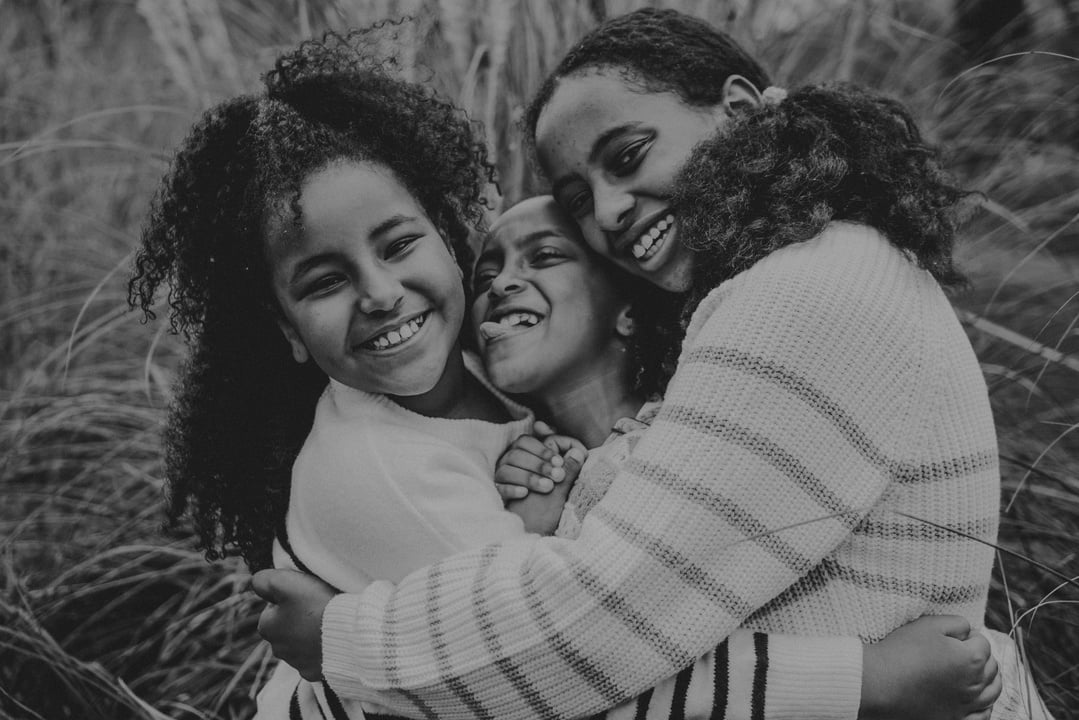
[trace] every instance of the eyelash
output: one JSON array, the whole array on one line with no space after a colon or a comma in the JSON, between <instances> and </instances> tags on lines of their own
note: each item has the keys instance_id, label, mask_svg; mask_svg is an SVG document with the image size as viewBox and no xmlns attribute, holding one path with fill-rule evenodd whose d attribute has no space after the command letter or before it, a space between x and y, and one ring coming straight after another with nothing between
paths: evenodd
<instances>
[{"instance_id":1,"label":"eyelash","mask_svg":"<svg viewBox=\"0 0 1079 720\"><path fill-rule=\"evenodd\" d=\"M410 248L421 236L417 235L403 238L394 242L387 246L386 255L387 258L391 258L401 254Z\"/></svg>"},{"instance_id":2,"label":"eyelash","mask_svg":"<svg viewBox=\"0 0 1079 720\"><path fill-rule=\"evenodd\" d=\"M612 160L611 165L611 171L620 176L626 174L634 169L639 163L644 151L646 145L650 142L650 138L644 138L633 143L627 146L617 153Z\"/></svg>"},{"instance_id":3,"label":"eyelash","mask_svg":"<svg viewBox=\"0 0 1079 720\"><path fill-rule=\"evenodd\" d=\"M473 290L476 295L487 290L495 277L499 274L500 270L497 271L493 269L484 270L476 273L473 279ZM529 262L534 265L550 260L558 260L566 257L562 252L554 248L547 247L540 249L533 254Z\"/></svg>"}]
</instances>

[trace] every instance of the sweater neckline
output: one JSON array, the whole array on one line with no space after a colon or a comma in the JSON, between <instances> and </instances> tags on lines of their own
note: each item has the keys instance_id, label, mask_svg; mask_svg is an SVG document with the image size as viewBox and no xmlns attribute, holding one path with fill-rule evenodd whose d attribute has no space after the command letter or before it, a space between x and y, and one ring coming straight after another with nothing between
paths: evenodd
<instances>
[{"instance_id":1,"label":"sweater neckline","mask_svg":"<svg viewBox=\"0 0 1079 720\"><path fill-rule=\"evenodd\" d=\"M346 407L355 406L360 407L374 405L385 411L403 416L411 424L421 426L452 426L457 429L467 431L471 429L479 430L503 427L509 424L530 422L534 415L528 408L512 400L493 385L485 375L479 358L473 352L463 351L462 355L466 371L498 399L507 410L511 418L507 423L503 423L473 418L447 418L426 416L408 409L398 404L384 394L367 392L346 385L331 378L328 389L339 404L345 403Z\"/></svg>"}]
</instances>

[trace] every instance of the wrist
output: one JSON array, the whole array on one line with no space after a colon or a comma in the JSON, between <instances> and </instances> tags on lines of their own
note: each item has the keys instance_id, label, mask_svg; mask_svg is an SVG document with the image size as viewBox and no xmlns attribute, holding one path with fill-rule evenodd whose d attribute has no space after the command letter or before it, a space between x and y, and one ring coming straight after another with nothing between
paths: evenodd
<instances>
[{"instance_id":1,"label":"wrist","mask_svg":"<svg viewBox=\"0 0 1079 720\"><path fill-rule=\"evenodd\" d=\"M860 702L858 713L859 720L887 720L889 708L893 705L890 699L890 687L887 681L888 676L887 669L884 665L884 655L877 644L865 644L863 648L862 661L863 666Z\"/></svg>"}]
</instances>

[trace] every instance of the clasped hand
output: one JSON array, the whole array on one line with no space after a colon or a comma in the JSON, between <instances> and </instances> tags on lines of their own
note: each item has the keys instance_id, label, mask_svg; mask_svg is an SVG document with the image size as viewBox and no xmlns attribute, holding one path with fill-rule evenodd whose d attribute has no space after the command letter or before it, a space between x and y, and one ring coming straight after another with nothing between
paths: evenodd
<instances>
[{"instance_id":1,"label":"clasped hand","mask_svg":"<svg viewBox=\"0 0 1079 720\"><path fill-rule=\"evenodd\" d=\"M312 575L288 569L271 569L257 572L251 579L251 589L267 603L259 618L258 633L271 645L275 656L295 668L304 679L314 682L322 679L321 625L326 606L336 593L334 588Z\"/></svg>"}]
</instances>

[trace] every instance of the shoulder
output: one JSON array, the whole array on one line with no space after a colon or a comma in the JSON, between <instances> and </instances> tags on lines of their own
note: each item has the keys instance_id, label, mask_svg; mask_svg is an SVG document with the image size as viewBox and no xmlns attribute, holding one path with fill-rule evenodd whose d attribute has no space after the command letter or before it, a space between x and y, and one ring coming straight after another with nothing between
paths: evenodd
<instances>
[{"instance_id":1,"label":"shoulder","mask_svg":"<svg viewBox=\"0 0 1079 720\"><path fill-rule=\"evenodd\" d=\"M787 319L796 326L793 331L804 334L810 328L838 323L873 324L893 319L897 312L902 315L918 314L912 303L918 304L920 296L941 294L939 287L930 275L874 228L854 223L833 222L814 238L779 249L761 260L751 268L722 283L708 294L697 307L687 329L686 344L719 330L720 322L730 330L731 315L737 316L737 324L761 322L778 317Z\"/></svg>"}]
</instances>

